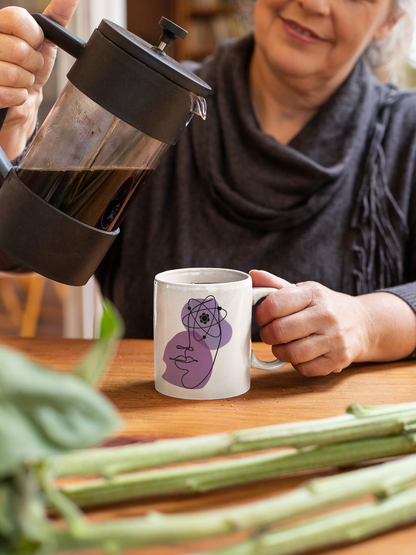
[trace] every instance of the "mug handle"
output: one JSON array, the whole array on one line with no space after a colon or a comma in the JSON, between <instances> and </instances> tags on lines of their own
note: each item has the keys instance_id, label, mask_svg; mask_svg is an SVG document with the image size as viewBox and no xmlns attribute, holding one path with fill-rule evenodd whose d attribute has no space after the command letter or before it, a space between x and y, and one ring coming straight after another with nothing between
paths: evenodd
<instances>
[{"instance_id":1,"label":"mug handle","mask_svg":"<svg viewBox=\"0 0 416 555\"><path fill-rule=\"evenodd\" d=\"M258 359L253 350L251 350L251 367L253 368L270 371L276 370L281 368L288 363L276 359L273 361L268 361L268 362ZM253 306L261 299L266 297L277 290L275 288L267 287L255 287L253 289L252 304Z\"/></svg>"}]
</instances>

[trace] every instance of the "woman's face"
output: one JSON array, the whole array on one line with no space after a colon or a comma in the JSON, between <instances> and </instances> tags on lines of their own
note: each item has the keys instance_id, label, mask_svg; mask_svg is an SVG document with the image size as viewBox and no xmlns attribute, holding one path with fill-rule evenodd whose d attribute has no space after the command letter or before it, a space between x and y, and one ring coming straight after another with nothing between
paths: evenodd
<instances>
[{"instance_id":1,"label":"woman's face","mask_svg":"<svg viewBox=\"0 0 416 555\"><path fill-rule=\"evenodd\" d=\"M255 57L262 59L266 66L276 74L291 77L319 79L324 82L332 81L336 84L340 84L350 72L356 61L372 40L380 40L386 36L395 23L392 13L392 0L257 0L254 25L256 42Z\"/></svg>"}]
</instances>

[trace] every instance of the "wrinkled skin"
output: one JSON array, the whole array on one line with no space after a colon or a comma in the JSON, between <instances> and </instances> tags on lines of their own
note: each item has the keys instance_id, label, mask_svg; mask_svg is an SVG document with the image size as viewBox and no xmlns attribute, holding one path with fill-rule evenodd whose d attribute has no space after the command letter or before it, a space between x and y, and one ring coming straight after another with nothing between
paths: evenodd
<instances>
[{"instance_id":1,"label":"wrinkled skin","mask_svg":"<svg viewBox=\"0 0 416 555\"><path fill-rule=\"evenodd\" d=\"M265 343L273 346L272 350L275 356L282 361L289 362L302 374L306 376L326 375L333 372L339 372L354 362L396 360L410 355L415 348L416 326L416 316L408 304L393 294L380 292L356 297L333 291L316 282L307 282L292 284L267 272L253 270L250 274L255 287L266 286L276 287L276 292L268 296L257 308L255 313L256 319L262 327L261 338Z\"/></svg>"}]
</instances>

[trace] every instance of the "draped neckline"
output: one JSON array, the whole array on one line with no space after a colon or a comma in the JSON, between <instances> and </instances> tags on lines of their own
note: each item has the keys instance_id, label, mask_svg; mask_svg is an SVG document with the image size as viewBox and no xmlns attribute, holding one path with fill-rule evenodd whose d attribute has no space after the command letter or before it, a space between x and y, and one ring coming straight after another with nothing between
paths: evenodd
<instances>
[{"instance_id":1,"label":"draped neckline","mask_svg":"<svg viewBox=\"0 0 416 555\"><path fill-rule=\"evenodd\" d=\"M242 40L222 48L211 63L204 64L200 74L213 88L208 97L208 117L206 122L194 121L190 127L197 165L217 205L233 220L263 230L280 230L301 224L324 208L342 186L344 175L360 156L363 151L379 99L381 88L364 62L360 60L350 75L337 91L319 110L300 132L286 146L261 131L255 116L250 97L249 66L254 44L253 36L249 36Z\"/></svg>"}]
</instances>

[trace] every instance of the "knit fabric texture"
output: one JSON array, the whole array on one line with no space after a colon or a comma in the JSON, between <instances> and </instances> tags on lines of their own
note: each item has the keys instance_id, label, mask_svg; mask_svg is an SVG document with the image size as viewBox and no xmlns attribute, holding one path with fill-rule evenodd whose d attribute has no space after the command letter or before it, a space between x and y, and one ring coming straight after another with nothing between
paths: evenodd
<instances>
[{"instance_id":1,"label":"knit fabric texture","mask_svg":"<svg viewBox=\"0 0 416 555\"><path fill-rule=\"evenodd\" d=\"M334 290L354 295L382 289L402 297L416 312L416 227L415 222L416 94L379 83L361 59L346 81L290 143L283 145L261 131L251 105L249 89L249 65L253 47L253 37L247 37L223 48L197 71L213 87L208 96L208 116L206 122L195 117L175 147L170 148L156 171L136 199L121 227L121 233L97 273L104 294L115 301L125 319L127 337L152 337L153 277L162 270L184 267L228 267L248 271L253 268L265 269L292 282L314 280ZM258 329L255 325L252 339L259 339Z\"/></svg>"}]
</instances>

